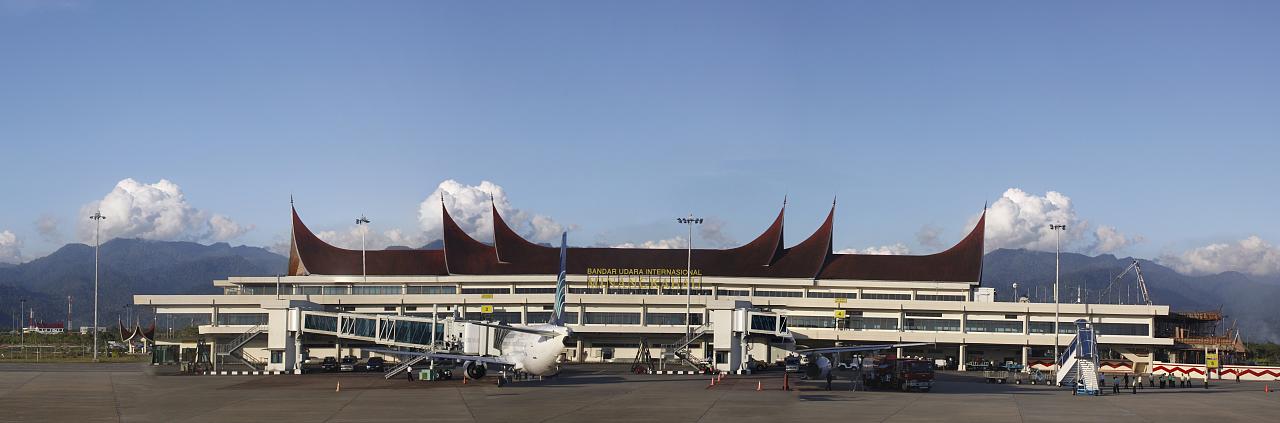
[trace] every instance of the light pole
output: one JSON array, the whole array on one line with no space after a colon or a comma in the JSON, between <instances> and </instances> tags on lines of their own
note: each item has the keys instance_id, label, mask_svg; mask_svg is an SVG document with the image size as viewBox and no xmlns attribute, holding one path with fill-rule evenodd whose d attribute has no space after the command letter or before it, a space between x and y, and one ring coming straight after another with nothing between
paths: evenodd
<instances>
[{"instance_id":1,"label":"light pole","mask_svg":"<svg viewBox=\"0 0 1280 423\"><path fill-rule=\"evenodd\" d=\"M358 227L363 224L364 226L361 231L362 241L362 282L367 282L366 251L366 236L368 225L371 221L363 215L355 221Z\"/></svg>"},{"instance_id":2,"label":"light pole","mask_svg":"<svg viewBox=\"0 0 1280 423\"><path fill-rule=\"evenodd\" d=\"M25 299L20 299L20 308L18 317L20 322L19 325L20 343L24 358L25 358L25 324L21 323L21 321L24 317Z\"/></svg>"},{"instance_id":3,"label":"light pole","mask_svg":"<svg viewBox=\"0 0 1280 423\"><path fill-rule=\"evenodd\" d=\"M98 317L99 265L100 231L100 221L106 218L98 211L89 218L95 221L95 236L94 273L94 316L92 332L93 332L93 361L98 363L99 325Z\"/></svg>"},{"instance_id":4,"label":"light pole","mask_svg":"<svg viewBox=\"0 0 1280 423\"><path fill-rule=\"evenodd\" d=\"M692 213L686 218L677 218L677 222L688 225L687 254L686 283L686 311L685 315L686 331L686 342L692 336L691 319L691 297L692 277L691 268L692 246L692 225L703 223L703 218L694 218Z\"/></svg>"},{"instance_id":5,"label":"light pole","mask_svg":"<svg viewBox=\"0 0 1280 423\"><path fill-rule=\"evenodd\" d=\"M1058 369L1060 368L1059 345L1060 304L1059 299L1060 259L1060 234L1068 227L1064 224L1051 224L1049 228L1055 232L1055 277L1054 292L1055 310L1054 333L1054 356L1055 360L1054 373L1056 381Z\"/></svg>"},{"instance_id":6,"label":"light pole","mask_svg":"<svg viewBox=\"0 0 1280 423\"><path fill-rule=\"evenodd\" d=\"M1019 298L1017 294L1017 291L1018 285L1015 281L1013 284L1012 282L1013 296L1014 302L1019 302Z\"/></svg>"}]
</instances>

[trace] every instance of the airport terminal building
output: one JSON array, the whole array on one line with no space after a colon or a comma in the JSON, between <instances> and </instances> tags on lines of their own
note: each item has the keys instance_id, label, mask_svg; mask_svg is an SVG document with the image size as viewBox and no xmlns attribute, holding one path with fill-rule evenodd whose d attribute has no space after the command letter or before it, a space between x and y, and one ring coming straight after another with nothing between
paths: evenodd
<instances>
[{"instance_id":1,"label":"airport terminal building","mask_svg":"<svg viewBox=\"0 0 1280 423\"><path fill-rule=\"evenodd\" d=\"M953 361L963 370L966 363L1013 361L1031 366L1051 364L1054 340L1065 347L1071 341L1077 319L1092 321L1102 345L1122 356L1132 371L1150 365L1156 350L1174 345L1174 339L1156 336L1157 320L1169 316L1168 305L1060 304L1060 336L1054 337L1054 303L997 302L992 289L981 287L985 215L967 235L948 250L923 256L839 254L833 252L834 205L817 230L796 245L784 246L784 209L754 240L735 248L687 250L619 248L569 248L567 255L568 291L566 320L575 335L565 349L567 360L582 362L631 362L642 344L662 346L686 335L686 289L691 287L690 326L710 324L712 304L737 303L780 315L795 344L813 347L872 343L927 342L933 345L900 353ZM135 304L153 307L157 313L208 314L208 324L198 328L210 345L229 345L261 360L255 363L225 362L220 365L294 374L308 357L362 355L360 341L304 330L314 323L302 312L417 317L425 322L454 315L517 324L545 323L551 315L560 250L523 239L492 209L493 243L474 240L443 210L443 249L362 251L337 248L319 239L293 210L288 270L283 277L232 277L212 282L225 291L220 295L135 295ZM781 357L790 341L773 337L743 339L747 355L770 362ZM690 345L692 353L710 357L720 352L709 335Z\"/></svg>"}]
</instances>

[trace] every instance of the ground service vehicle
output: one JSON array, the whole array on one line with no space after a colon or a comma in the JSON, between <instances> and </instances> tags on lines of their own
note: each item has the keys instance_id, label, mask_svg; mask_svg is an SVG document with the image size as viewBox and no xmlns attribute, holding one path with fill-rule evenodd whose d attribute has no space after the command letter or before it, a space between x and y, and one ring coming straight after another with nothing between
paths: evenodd
<instances>
[{"instance_id":1,"label":"ground service vehicle","mask_svg":"<svg viewBox=\"0 0 1280 423\"><path fill-rule=\"evenodd\" d=\"M910 359L897 359L889 358L880 361L876 366L865 369L864 374L864 383L870 387L897 389L908 391L913 389L925 392L931 390L934 380L934 365L931 361Z\"/></svg>"}]
</instances>

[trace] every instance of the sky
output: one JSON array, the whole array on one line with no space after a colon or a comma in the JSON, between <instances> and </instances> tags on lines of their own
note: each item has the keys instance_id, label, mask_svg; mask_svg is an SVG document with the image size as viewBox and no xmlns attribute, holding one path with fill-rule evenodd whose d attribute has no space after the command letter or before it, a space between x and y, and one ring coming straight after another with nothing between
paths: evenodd
<instances>
[{"instance_id":1,"label":"sky","mask_svg":"<svg viewBox=\"0 0 1280 423\"><path fill-rule=\"evenodd\" d=\"M439 198L473 235L485 238L489 193L524 235L543 242L568 229L573 245L681 247L687 229L674 219L691 213L709 219L694 234L694 246L725 247L750 240L770 223L786 199L787 243L796 243L815 229L835 202L835 249L850 252L930 255L958 242L988 204L987 247L1054 249L1049 223L1067 223L1062 246L1066 251L1155 258L1185 273L1280 274L1276 156L1280 148L1280 2L598 2L231 2L0 0L0 262L29 261L71 242L92 241L91 213L103 209L103 236L287 246L290 196L307 225L335 244L359 249L358 216L369 216L371 247L422 244L439 230Z\"/></svg>"}]
</instances>

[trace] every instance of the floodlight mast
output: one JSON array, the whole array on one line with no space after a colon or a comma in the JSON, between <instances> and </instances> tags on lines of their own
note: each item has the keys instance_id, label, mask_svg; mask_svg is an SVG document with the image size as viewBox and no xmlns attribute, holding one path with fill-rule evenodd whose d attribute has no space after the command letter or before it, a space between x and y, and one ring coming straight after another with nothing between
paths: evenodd
<instances>
[{"instance_id":1,"label":"floodlight mast","mask_svg":"<svg viewBox=\"0 0 1280 423\"><path fill-rule=\"evenodd\" d=\"M686 334L685 341L691 341L692 334L691 319L691 299L692 277L691 267L692 247L692 226L703 222L703 218L695 218L691 212L688 218L677 218L677 222L688 225L687 252L686 285L686 311L685 316Z\"/></svg>"},{"instance_id":2,"label":"floodlight mast","mask_svg":"<svg viewBox=\"0 0 1280 423\"><path fill-rule=\"evenodd\" d=\"M99 280L99 260L100 238L100 224L101 220L107 218L98 211L89 218L95 221L94 276L94 321L92 330L93 334L93 361L98 362L99 327L98 314Z\"/></svg>"}]
</instances>

